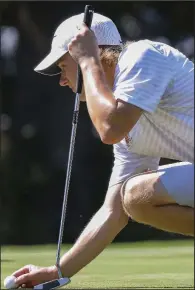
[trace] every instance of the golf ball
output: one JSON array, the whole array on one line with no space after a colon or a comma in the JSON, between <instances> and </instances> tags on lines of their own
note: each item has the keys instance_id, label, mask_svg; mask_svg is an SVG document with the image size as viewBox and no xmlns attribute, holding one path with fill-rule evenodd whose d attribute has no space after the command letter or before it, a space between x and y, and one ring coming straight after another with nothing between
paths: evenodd
<instances>
[{"instance_id":1,"label":"golf ball","mask_svg":"<svg viewBox=\"0 0 195 290\"><path fill-rule=\"evenodd\" d=\"M10 289L17 288L17 284L15 283L16 277L14 276L9 276L5 278L4 282L4 286L6 289Z\"/></svg>"}]
</instances>

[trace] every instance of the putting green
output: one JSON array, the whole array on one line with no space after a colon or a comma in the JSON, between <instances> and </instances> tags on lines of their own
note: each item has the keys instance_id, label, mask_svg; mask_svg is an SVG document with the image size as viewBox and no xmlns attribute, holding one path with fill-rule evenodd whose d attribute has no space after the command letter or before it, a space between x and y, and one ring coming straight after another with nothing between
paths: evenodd
<instances>
[{"instance_id":1,"label":"putting green","mask_svg":"<svg viewBox=\"0 0 195 290\"><path fill-rule=\"evenodd\" d=\"M72 283L65 287L66 289L75 288L132 288L136 287L143 288L177 288L181 287L186 288L194 288L194 247L193 240L187 240L183 241L153 242L126 243L124 244L112 244L96 259L72 278ZM30 263L42 266L51 265L55 263L55 259L56 245L45 245L43 246L2 246L1 251L1 257L2 261L1 268L1 288L3 288L3 281L5 277L20 267ZM71 246L63 245L62 250L62 254Z\"/></svg>"}]
</instances>

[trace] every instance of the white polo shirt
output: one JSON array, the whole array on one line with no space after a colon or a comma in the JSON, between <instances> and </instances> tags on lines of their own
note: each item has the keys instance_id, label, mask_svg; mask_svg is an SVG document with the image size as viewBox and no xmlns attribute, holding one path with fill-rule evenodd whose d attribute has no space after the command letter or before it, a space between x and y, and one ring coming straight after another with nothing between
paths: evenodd
<instances>
[{"instance_id":1,"label":"white polo shirt","mask_svg":"<svg viewBox=\"0 0 195 290\"><path fill-rule=\"evenodd\" d=\"M113 172L110 183L118 183L126 177L146 167L155 170L158 166L160 158L168 158L183 161L194 162L194 65L187 57L177 50L170 46L162 43L145 40L141 40L130 44L121 54L115 72L115 77L113 89L113 93L116 99L120 99L126 102L137 106L144 110L143 114L125 139L113 146L115 158Z\"/></svg>"}]
</instances>

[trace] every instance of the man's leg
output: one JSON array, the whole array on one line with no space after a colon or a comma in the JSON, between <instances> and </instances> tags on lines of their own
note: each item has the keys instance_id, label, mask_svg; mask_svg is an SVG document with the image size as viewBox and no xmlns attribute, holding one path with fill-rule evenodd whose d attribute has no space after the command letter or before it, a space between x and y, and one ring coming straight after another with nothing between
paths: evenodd
<instances>
[{"instance_id":1,"label":"man's leg","mask_svg":"<svg viewBox=\"0 0 195 290\"><path fill-rule=\"evenodd\" d=\"M156 228L171 232L177 233L185 235L194 236L194 165L187 163L179 163L171 165L159 167L159 170L140 174L129 178L123 185L121 191L123 206L125 211L131 218L131 219L144 224L150 225Z\"/></svg>"}]
</instances>

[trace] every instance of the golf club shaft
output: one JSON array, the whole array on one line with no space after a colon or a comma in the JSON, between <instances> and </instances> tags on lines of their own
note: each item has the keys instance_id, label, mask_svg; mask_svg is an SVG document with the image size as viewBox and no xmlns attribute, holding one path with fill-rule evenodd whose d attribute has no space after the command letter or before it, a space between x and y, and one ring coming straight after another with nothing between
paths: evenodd
<instances>
[{"instance_id":1,"label":"golf club shaft","mask_svg":"<svg viewBox=\"0 0 195 290\"><path fill-rule=\"evenodd\" d=\"M59 278L62 278L62 275L59 264L60 260L60 256L62 240L63 236L64 224L66 215L67 207L68 192L69 188L71 174L73 157L74 149L76 134L77 125L78 121L79 107L80 103L79 98L80 100L80 94L76 94L75 107L76 110L74 110L73 119L72 129L70 143L69 154L68 159L67 172L65 184L64 198L63 202L62 211L61 221L59 233L58 245L56 257L56 264L58 271Z\"/></svg>"},{"instance_id":2,"label":"golf club shaft","mask_svg":"<svg viewBox=\"0 0 195 290\"><path fill-rule=\"evenodd\" d=\"M80 101L80 96L82 89L83 83L82 74L79 66L78 65L77 78L77 90L75 101L74 113L73 114L72 129L70 143L68 161L66 177L64 193L64 196L62 208L61 220L59 234L57 251L56 256L56 264L58 271L59 278L62 278L63 276L59 265L60 261L61 246L62 242L64 228L64 224L66 215L67 207L68 193L70 181L72 166L73 157L77 126L78 120ZM92 20L93 14L93 10L91 6L90 5L86 5L85 7L84 18L83 22L90 28Z\"/></svg>"}]
</instances>

